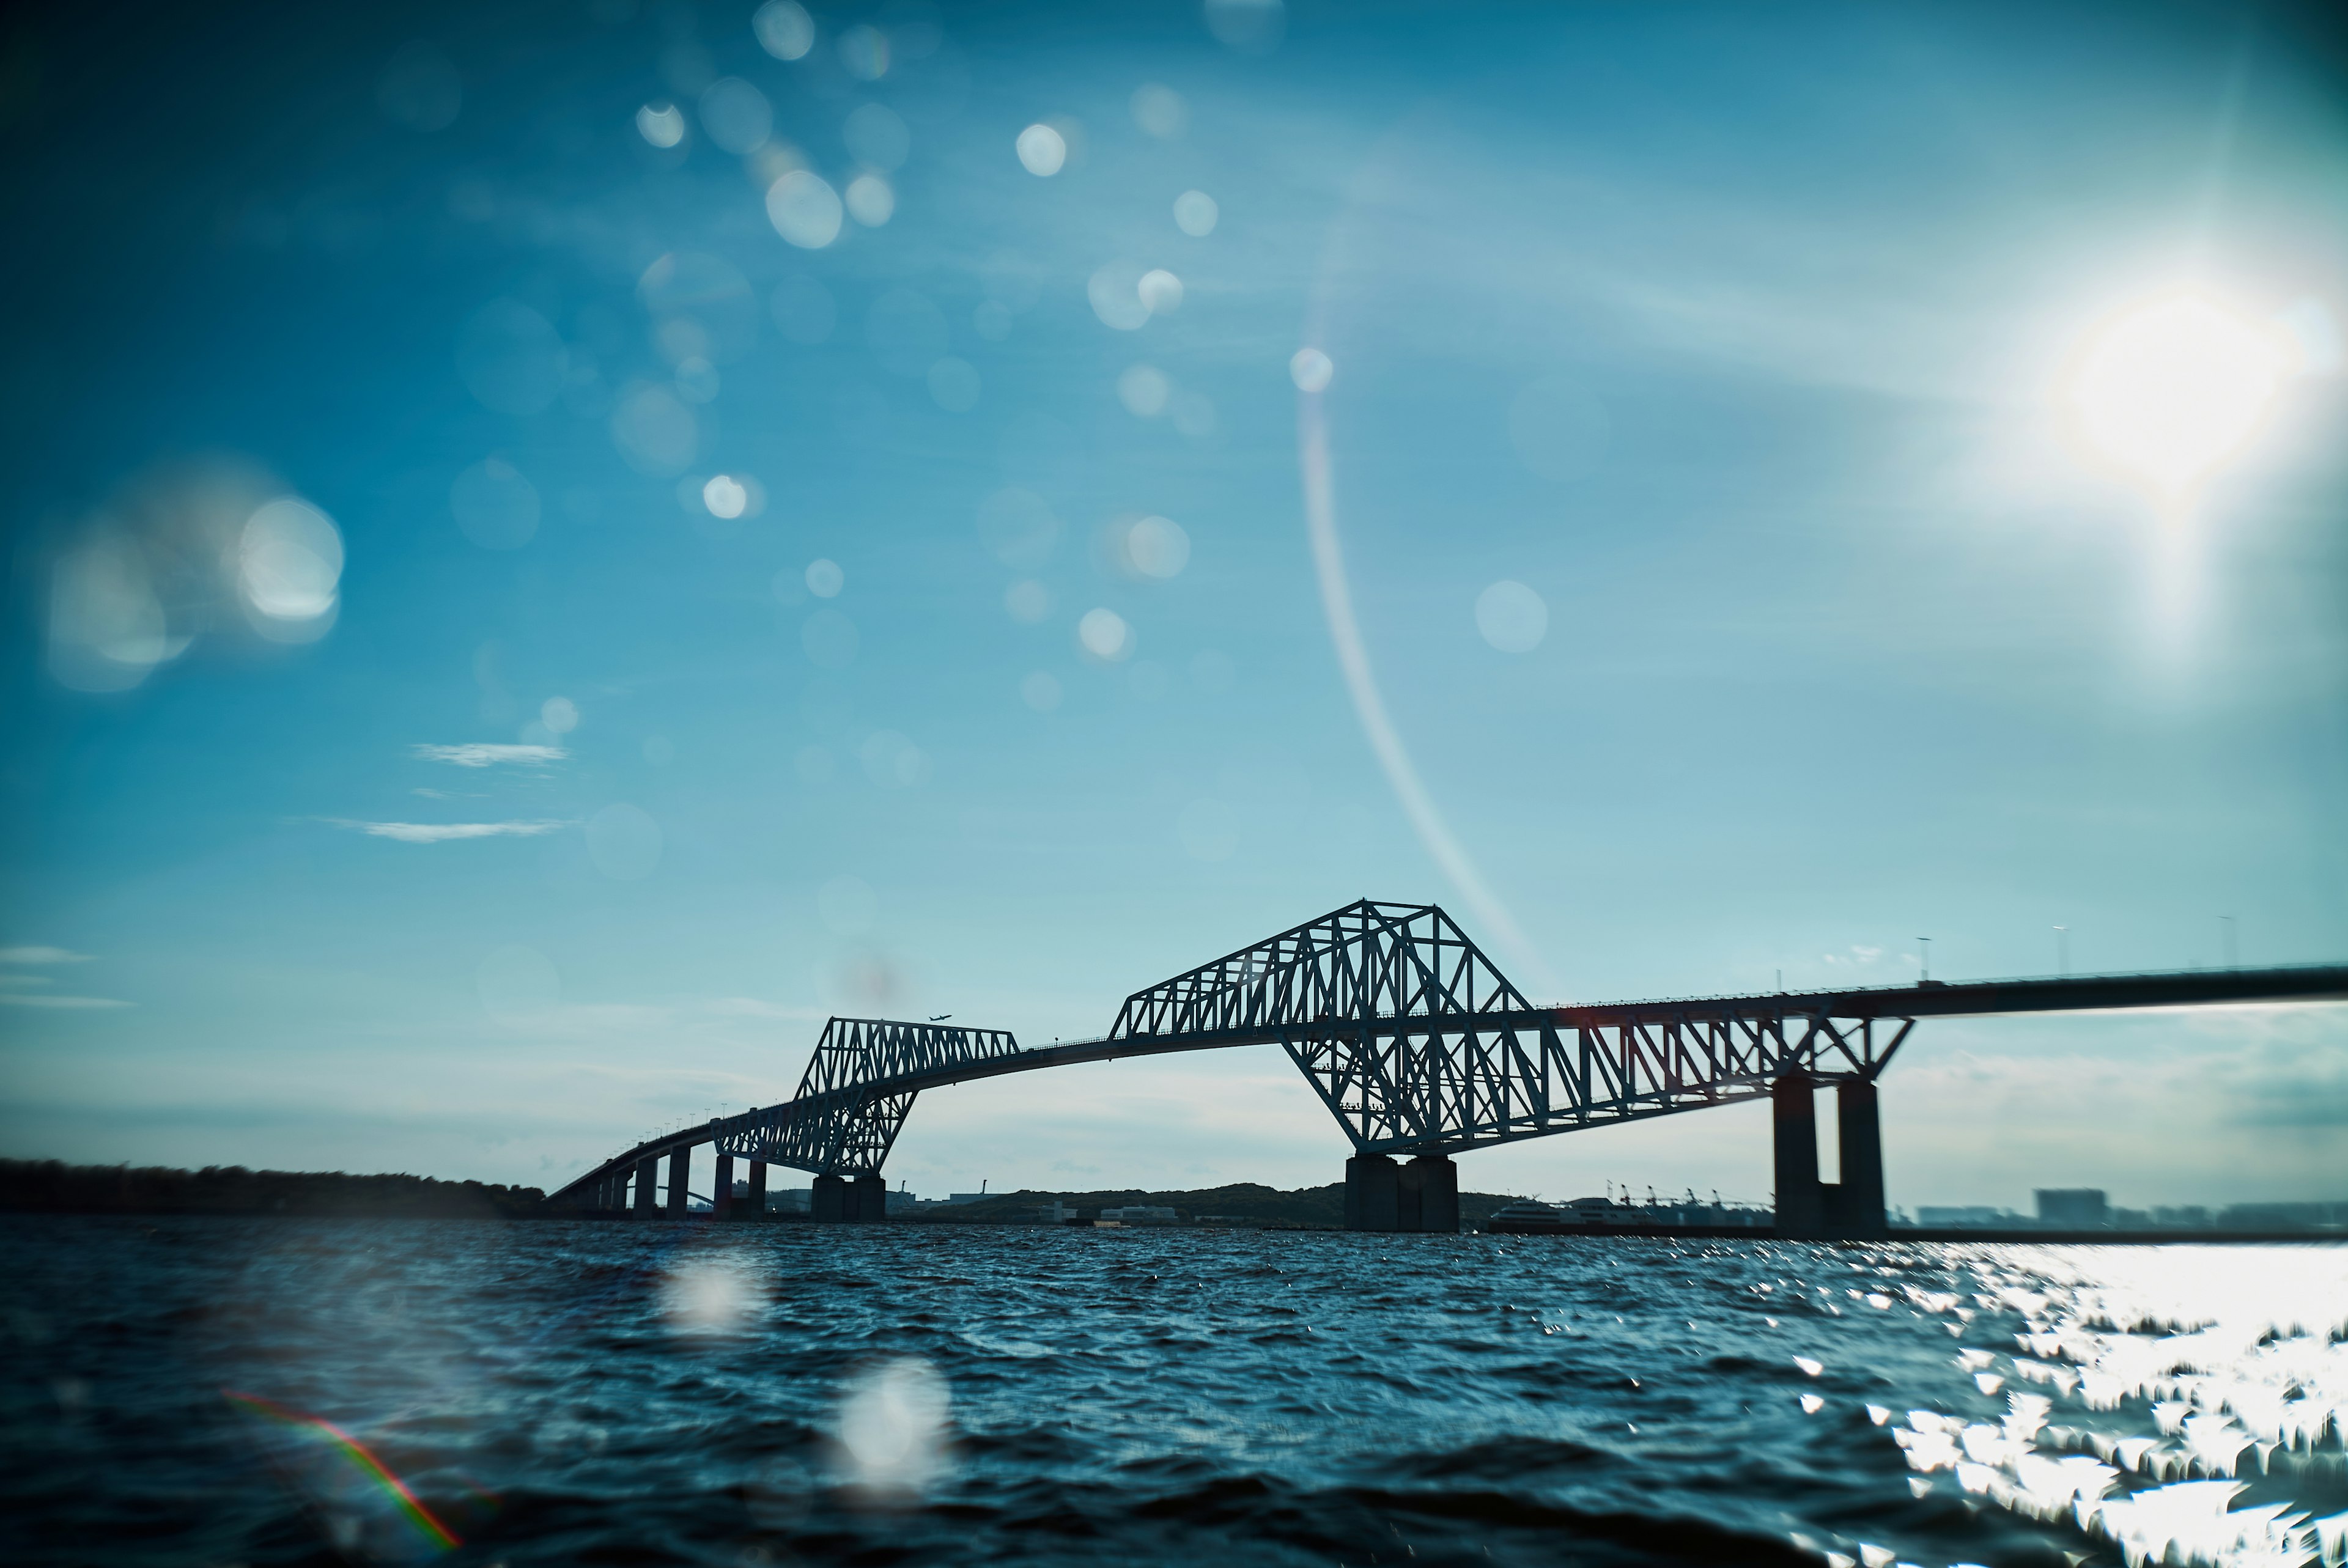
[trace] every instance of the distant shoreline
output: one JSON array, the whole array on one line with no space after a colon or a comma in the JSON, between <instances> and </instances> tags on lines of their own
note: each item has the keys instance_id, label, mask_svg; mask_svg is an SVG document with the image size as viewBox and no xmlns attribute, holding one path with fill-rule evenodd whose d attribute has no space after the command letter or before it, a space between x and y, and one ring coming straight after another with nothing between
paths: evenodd
<instances>
[{"instance_id":1,"label":"distant shoreline","mask_svg":"<svg viewBox=\"0 0 2348 1568\"><path fill-rule=\"evenodd\" d=\"M409 1175L255 1171L235 1166L188 1170L162 1167L67 1165L61 1162L0 1159L0 1214L134 1217L210 1216L355 1219L588 1220L615 1224L645 1223L626 1211L592 1214L548 1204L541 1189ZM1017 1192L890 1216L885 1225L1034 1229L1056 1223L1036 1217L1047 1205L1062 1208L1072 1225L1089 1225L1082 1212L1127 1204L1156 1204L1177 1209L1182 1217L1174 1225L1135 1224L1131 1228L1227 1229L1303 1232L1343 1232L1343 1184L1284 1191L1252 1183L1194 1192L1147 1193L1135 1189L1075 1194ZM2140 1230L1894 1225L1881 1240L1896 1242L2077 1245L2343 1244L2348 1234L2337 1231L2215 1228ZM1764 1226L1560 1224L1490 1218L1515 1199L1503 1194L1461 1194L1468 1230L1523 1239L1786 1239ZM751 1224L814 1225L805 1214L778 1207ZM706 1208L687 1214L690 1223L715 1223Z\"/></svg>"}]
</instances>

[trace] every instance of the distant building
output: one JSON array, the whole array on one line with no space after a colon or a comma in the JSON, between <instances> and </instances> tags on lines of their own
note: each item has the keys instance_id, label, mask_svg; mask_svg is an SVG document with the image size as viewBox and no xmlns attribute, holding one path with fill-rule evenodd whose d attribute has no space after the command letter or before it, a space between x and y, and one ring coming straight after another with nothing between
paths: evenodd
<instances>
[{"instance_id":1,"label":"distant building","mask_svg":"<svg viewBox=\"0 0 2348 1568\"><path fill-rule=\"evenodd\" d=\"M1973 1226L1997 1226L2017 1223L2021 1217L2009 1211L1987 1205L1965 1205L1951 1206L1920 1205L1916 1211L1918 1225L1924 1227L1939 1228Z\"/></svg>"},{"instance_id":2,"label":"distant building","mask_svg":"<svg viewBox=\"0 0 2348 1568\"><path fill-rule=\"evenodd\" d=\"M1100 1218L1105 1221L1129 1225L1174 1225L1179 1223L1179 1214L1173 1207L1156 1205L1127 1205L1119 1207L1105 1207L1100 1212Z\"/></svg>"},{"instance_id":3,"label":"distant building","mask_svg":"<svg viewBox=\"0 0 2348 1568\"><path fill-rule=\"evenodd\" d=\"M2041 1223L2081 1226L2102 1226L2110 1223L2111 1214L2105 1189L2036 1189L2035 1194L2037 1217Z\"/></svg>"},{"instance_id":4,"label":"distant building","mask_svg":"<svg viewBox=\"0 0 2348 1568\"><path fill-rule=\"evenodd\" d=\"M975 1193L951 1193L946 1201L950 1204L963 1204L977 1203L994 1195L983 1191L983 1184L982 1190Z\"/></svg>"}]
</instances>

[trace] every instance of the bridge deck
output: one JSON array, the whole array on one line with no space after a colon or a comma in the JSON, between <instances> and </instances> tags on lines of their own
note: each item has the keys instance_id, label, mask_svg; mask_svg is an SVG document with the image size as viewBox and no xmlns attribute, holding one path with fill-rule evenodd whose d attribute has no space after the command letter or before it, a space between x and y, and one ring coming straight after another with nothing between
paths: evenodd
<instances>
[{"instance_id":1,"label":"bridge deck","mask_svg":"<svg viewBox=\"0 0 2348 1568\"><path fill-rule=\"evenodd\" d=\"M2257 1005L2348 999L2348 965L2061 977L1641 1000L1455 1013L1406 1013L1200 1030L1177 1034L1109 1036L933 1066L831 1090L661 1135L596 1166L552 1195L561 1202L644 1162L707 1143L738 1143L795 1109L815 1112L838 1102L912 1094L925 1089L1019 1072L1134 1057L1286 1042L1300 1034L1327 1030L1386 1039L1437 1033L1635 1031L1652 1026L1734 1023L1766 1028L1792 1021L1911 1022L1921 1019ZM1760 1091L1746 1086L1704 1097L1701 1104L1750 1097ZM1639 1114L1658 1114L1694 1106L1665 1100ZM1505 1139L1462 1140L1462 1149Z\"/></svg>"}]
</instances>

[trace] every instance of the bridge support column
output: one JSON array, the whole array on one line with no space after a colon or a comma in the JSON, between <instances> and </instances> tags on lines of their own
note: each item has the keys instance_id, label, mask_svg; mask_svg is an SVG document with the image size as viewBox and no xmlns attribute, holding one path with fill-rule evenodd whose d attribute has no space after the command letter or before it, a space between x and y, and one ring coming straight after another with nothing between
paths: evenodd
<instances>
[{"instance_id":1,"label":"bridge support column","mask_svg":"<svg viewBox=\"0 0 2348 1568\"><path fill-rule=\"evenodd\" d=\"M681 1220L686 1216L687 1207L691 1147L687 1145L675 1150L669 1157L669 1179L666 1211L669 1218Z\"/></svg>"},{"instance_id":2,"label":"bridge support column","mask_svg":"<svg viewBox=\"0 0 2348 1568\"><path fill-rule=\"evenodd\" d=\"M733 1156L720 1152L716 1154L712 1194L712 1218L720 1221L729 1220L733 1216L734 1196Z\"/></svg>"},{"instance_id":3,"label":"bridge support column","mask_svg":"<svg viewBox=\"0 0 2348 1568\"><path fill-rule=\"evenodd\" d=\"M886 1222L886 1187L885 1179L877 1173L869 1173L856 1178L851 1186L850 1203L853 1210L849 1216L853 1223L870 1225Z\"/></svg>"},{"instance_id":4,"label":"bridge support column","mask_svg":"<svg viewBox=\"0 0 2348 1568\"><path fill-rule=\"evenodd\" d=\"M1834 1235L1857 1239L1877 1239L1888 1235L1877 1085L1872 1081L1849 1080L1837 1085L1837 1116L1841 1179L1834 1194L1836 1212L1828 1216Z\"/></svg>"},{"instance_id":5,"label":"bridge support column","mask_svg":"<svg viewBox=\"0 0 2348 1568\"><path fill-rule=\"evenodd\" d=\"M819 1174L813 1180L811 1196L811 1216L817 1223L841 1224L849 1218L846 1207L848 1194L847 1183L837 1174Z\"/></svg>"},{"instance_id":6,"label":"bridge support column","mask_svg":"<svg viewBox=\"0 0 2348 1568\"><path fill-rule=\"evenodd\" d=\"M1824 1230L1824 1194L1819 1176L1814 1084L1807 1075L1797 1072L1779 1077L1772 1091L1775 1155L1775 1230L1783 1237L1816 1238Z\"/></svg>"},{"instance_id":7,"label":"bridge support column","mask_svg":"<svg viewBox=\"0 0 2348 1568\"><path fill-rule=\"evenodd\" d=\"M1346 1163L1345 1228L1350 1231L1393 1232L1399 1224L1399 1167L1391 1157L1382 1154L1357 1154Z\"/></svg>"},{"instance_id":8,"label":"bridge support column","mask_svg":"<svg viewBox=\"0 0 2348 1568\"><path fill-rule=\"evenodd\" d=\"M752 1220L763 1220L766 1216L767 1164L761 1161L752 1160L747 1162L747 1192L737 1217Z\"/></svg>"},{"instance_id":9,"label":"bridge support column","mask_svg":"<svg viewBox=\"0 0 2348 1568\"><path fill-rule=\"evenodd\" d=\"M635 1166L633 1208L639 1218L651 1218L657 1213L655 1194L657 1158L641 1159Z\"/></svg>"},{"instance_id":10,"label":"bridge support column","mask_svg":"<svg viewBox=\"0 0 2348 1568\"><path fill-rule=\"evenodd\" d=\"M1457 1164L1447 1156L1422 1153L1399 1169L1397 1189L1397 1230L1456 1235L1460 1225Z\"/></svg>"}]
</instances>

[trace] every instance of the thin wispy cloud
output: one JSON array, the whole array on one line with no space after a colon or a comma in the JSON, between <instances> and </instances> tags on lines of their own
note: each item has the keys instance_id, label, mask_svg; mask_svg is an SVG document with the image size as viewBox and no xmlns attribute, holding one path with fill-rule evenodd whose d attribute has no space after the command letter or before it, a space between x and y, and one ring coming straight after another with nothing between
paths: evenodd
<instances>
[{"instance_id":1,"label":"thin wispy cloud","mask_svg":"<svg viewBox=\"0 0 2348 1568\"><path fill-rule=\"evenodd\" d=\"M373 822L346 819L324 819L336 825L376 836L407 843L426 844L502 836L535 836L572 825L569 821L551 819L521 820L483 823L419 824L395 822Z\"/></svg>"},{"instance_id":2,"label":"thin wispy cloud","mask_svg":"<svg viewBox=\"0 0 2348 1568\"><path fill-rule=\"evenodd\" d=\"M89 961L92 956L49 946L18 946L0 948L0 964L45 965Z\"/></svg>"},{"instance_id":3,"label":"thin wispy cloud","mask_svg":"<svg viewBox=\"0 0 2348 1568\"><path fill-rule=\"evenodd\" d=\"M135 1004L113 999L41 993L0 993L0 1005L68 1009L99 1009L127 1008Z\"/></svg>"},{"instance_id":4,"label":"thin wispy cloud","mask_svg":"<svg viewBox=\"0 0 2348 1568\"><path fill-rule=\"evenodd\" d=\"M421 759L470 768L484 768L503 764L551 764L566 760L570 753L561 746L539 743L473 743L455 744L418 743L412 748L414 755Z\"/></svg>"}]
</instances>

